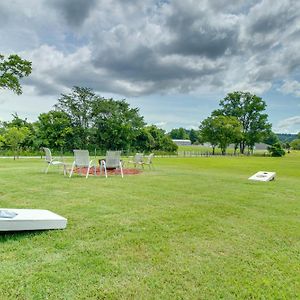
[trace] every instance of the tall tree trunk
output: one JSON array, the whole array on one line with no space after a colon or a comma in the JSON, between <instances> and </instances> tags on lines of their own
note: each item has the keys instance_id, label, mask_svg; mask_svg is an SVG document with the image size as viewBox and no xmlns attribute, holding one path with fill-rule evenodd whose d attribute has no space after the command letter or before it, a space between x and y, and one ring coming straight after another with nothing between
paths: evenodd
<instances>
[{"instance_id":1,"label":"tall tree trunk","mask_svg":"<svg viewBox=\"0 0 300 300\"><path fill-rule=\"evenodd\" d=\"M245 146L245 141L242 141L240 144L240 153L243 154L244 154Z\"/></svg>"}]
</instances>

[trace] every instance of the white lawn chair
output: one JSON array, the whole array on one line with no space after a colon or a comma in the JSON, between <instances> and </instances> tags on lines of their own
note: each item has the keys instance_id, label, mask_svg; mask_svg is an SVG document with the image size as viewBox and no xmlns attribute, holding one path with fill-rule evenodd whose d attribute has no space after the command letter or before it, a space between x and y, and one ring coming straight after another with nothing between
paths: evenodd
<instances>
[{"instance_id":1,"label":"white lawn chair","mask_svg":"<svg viewBox=\"0 0 300 300\"><path fill-rule=\"evenodd\" d=\"M152 153L146 158L148 159L141 164L146 165L150 166L149 167L149 169L153 167L153 161L154 153Z\"/></svg>"},{"instance_id":2,"label":"white lawn chair","mask_svg":"<svg viewBox=\"0 0 300 300\"><path fill-rule=\"evenodd\" d=\"M94 175L96 175L96 166L92 159L91 161L90 159L88 150L73 150L74 154L74 159L75 159L72 165L72 166L69 177L71 177L75 168L79 168L80 172L80 174L82 174L81 170L83 170L80 168L87 168L87 173L86 171L85 177L88 178L90 169L92 166L94 169Z\"/></svg>"},{"instance_id":3,"label":"white lawn chair","mask_svg":"<svg viewBox=\"0 0 300 300\"><path fill-rule=\"evenodd\" d=\"M142 166L143 168L143 154L141 153L136 153L132 160L129 160L128 162L129 164L133 164L135 168L138 166Z\"/></svg>"},{"instance_id":4,"label":"white lawn chair","mask_svg":"<svg viewBox=\"0 0 300 300\"><path fill-rule=\"evenodd\" d=\"M57 166L63 166L63 171L65 176L66 174L66 164L63 162L56 160L56 158L52 156L51 152L49 148L43 147L43 149L45 152L45 160L47 164L45 171L46 175L48 172L48 168L49 170L50 165Z\"/></svg>"},{"instance_id":5,"label":"white lawn chair","mask_svg":"<svg viewBox=\"0 0 300 300\"><path fill-rule=\"evenodd\" d=\"M104 170L106 178L107 178L107 169L120 169L121 175L123 179L123 171L121 159L120 160L121 155L121 151L107 151L105 160L101 160L100 165L100 171L102 175L102 170L104 167Z\"/></svg>"}]
</instances>

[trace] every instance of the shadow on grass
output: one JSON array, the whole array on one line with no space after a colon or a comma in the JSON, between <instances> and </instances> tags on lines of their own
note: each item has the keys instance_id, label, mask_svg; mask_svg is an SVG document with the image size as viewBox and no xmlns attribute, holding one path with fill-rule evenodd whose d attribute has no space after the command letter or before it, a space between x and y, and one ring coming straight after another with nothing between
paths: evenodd
<instances>
[{"instance_id":1,"label":"shadow on grass","mask_svg":"<svg viewBox=\"0 0 300 300\"><path fill-rule=\"evenodd\" d=\"M45 234L50 231L48 230L34 230L30 231L14 231L0 232L0 243L2 243L10 241L15 241L27 238L30 238L44 234Z\"/></svg>"}]
</instances>

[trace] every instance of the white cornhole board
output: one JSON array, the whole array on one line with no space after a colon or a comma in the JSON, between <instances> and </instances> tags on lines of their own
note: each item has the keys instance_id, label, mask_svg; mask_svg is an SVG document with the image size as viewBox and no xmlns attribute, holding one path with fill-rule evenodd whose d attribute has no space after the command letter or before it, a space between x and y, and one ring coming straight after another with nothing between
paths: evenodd
<instances>
[{"instance_id":1,"label":"white cornhole board","mask_svg":"<svg viewBox=\"0 0 300 300\"><path fill-rule=\"evenodd\" d=\"M58 229L62 229L66 228L67 223L67 219L47 210L31 209L14 209L0 208L0 231L16 231L39 230Z\"/></svg>"},{"instance_id":2,"label":"white cornhole board","mask_svg":"<svg viewBox=\"0 0 300 300\"><path fill-rule=\"evenodd\" d=\"M273 172L260 171L256 173L247 179L252 180L267 182L265 181L271 181L275 179L276 174L277 173Z\"/></svg>"}]
</instances>

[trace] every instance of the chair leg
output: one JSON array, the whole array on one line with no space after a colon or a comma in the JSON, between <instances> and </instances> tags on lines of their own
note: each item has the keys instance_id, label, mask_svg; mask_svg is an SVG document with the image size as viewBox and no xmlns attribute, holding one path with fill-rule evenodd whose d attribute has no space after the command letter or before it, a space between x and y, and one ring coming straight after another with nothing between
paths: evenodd
<instances>
[{"instance_id":1,"label":"chair leg","mask_svg":"<svg viewBox=\"0 0 300 300\"><path fill-rule=\"evenodd\" d=\"M103 165L103 161L101 159L100 164L100 176L102 176Z\"/></svg>"},{"instance_id":2,"label":"chair leg","mask_svg":"<svg viewBox=\"0 0 300 300\"><path fill-rule=\"evenodd\" d=\"M70 172L69 179L72 175L74 170L75 164L74 162L72 165L72 167Z\"/></svg>"},{"instance_id":3,"label":"chair leg","mask_svg":"<svg viewBox=\"0 0 300 300\"><path fill-rule=\"evenodd\" d=\"M67 174L67 167L65 163L63 166L63 171L65 177Z\"/></svg>"},{"instance_id":4,"label":"chair leg","mask_svg":"<svg viewBox=\"0 0 300 300\"><path fill-rule=\"evenodd\" d=\"M48 172L49 166L50 168L50 164L49 162L45 170L45 174L49 173Z\"/></svg>"},{"instance_id":5,"label":"chair leg","mask_svg":"<svg viewBox=\"0 0 300 300\"><path fill-rule=\"evenodd\" d=\"M90 168L90 164L87 169L86 178L87 179L89 175Z\"/></svg>"},{"instance_id":6,"label":"chair leg","mask_svg":"<svg viewBox=\"0 0 300 300\"><path fill-rule=\"evenodd\" d=\"M106 178L107 178L107 174L106 163L107 162L103 161L103 165Z\"/></svg>"},{"instance_id":7,"label":"chair leg","mask_svg":"<svg viewBox=\"0 0 300 300\"><path fill-rule=\"evenodd\" d=\"M120 161L120 165L119 163L122 179L123 178L123 174L122 163Z\"/></svg>"}]
</instances>

